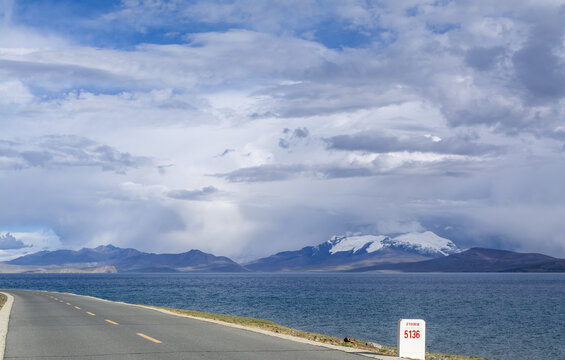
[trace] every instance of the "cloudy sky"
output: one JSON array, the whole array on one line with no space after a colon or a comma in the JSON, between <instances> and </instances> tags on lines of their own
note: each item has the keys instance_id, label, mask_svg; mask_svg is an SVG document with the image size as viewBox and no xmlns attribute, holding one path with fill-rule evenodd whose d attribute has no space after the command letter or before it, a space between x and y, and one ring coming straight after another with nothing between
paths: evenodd
<instances>
[{"instance_id":1,"label":"cloudy sky","mask_svg":"<svg viewBox=\"0 0 565 360\"><path fill-rule=\"evenodd\" d=\"M0 260L44 249L93 247L103 243L155 252L181 252L194 248L242 261L323 242L336 234L385 234L430 230L465 247L482 246L565 256L565 0L486 1L203 1L125 0L121 1L1 0L0 9Z\"/></svg>"}]
</instances>

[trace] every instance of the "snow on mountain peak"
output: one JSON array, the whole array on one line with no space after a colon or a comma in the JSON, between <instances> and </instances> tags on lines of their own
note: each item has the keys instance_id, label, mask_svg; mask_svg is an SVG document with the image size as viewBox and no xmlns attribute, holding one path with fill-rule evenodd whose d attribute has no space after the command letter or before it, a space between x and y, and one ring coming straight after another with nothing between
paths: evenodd
<instances>
[{"instance_id":1,"label":"snow on mountain peak","mask_svg":"<svg viewBox=\"0 0 565 360\"><path fill-rule=\"evenodd\" d=\"M446 256L455 253L459 251L456 245L450 240L441 237L430 231L419 233L405 233L390 240L395 246L404 246L413 248L418 251L425 252L438 252Z\"/></svg>"},{"instance_id":2,"label":"snow on mountain peak","mask_svg":"<svg viewBox=\"0 0 565 360\"><path fill-rule=\"evenodd\" d=\"M354 253L362 249L366 245L370 243L369 247L367 248L367 252L372 252L382 248L382 240L386 239L386 236L364 235L363 236L341 237L335 237L329 241L333 246L330 250L330 253L333 254L344 251L353 251Z\"/></svg>"},{"instance_id":3,"label":"snow on mountain peak","mask_svg":"<svg viewBox=\"0 0 565 360\"><path fill-rule=\"evenodd\" d=\"M351 251L355 253L363 249L368 253L376 251L386 247L400 247L409 249L420 253L448 255L459 252L457 246L451 241L441 237L430 231L418 233L407 233L392 238L388 236L380 235L342 236L335 236L327 242L332 246L329 251L332 255L339 252L346 252Z\"/></svg>"}]
</instances>

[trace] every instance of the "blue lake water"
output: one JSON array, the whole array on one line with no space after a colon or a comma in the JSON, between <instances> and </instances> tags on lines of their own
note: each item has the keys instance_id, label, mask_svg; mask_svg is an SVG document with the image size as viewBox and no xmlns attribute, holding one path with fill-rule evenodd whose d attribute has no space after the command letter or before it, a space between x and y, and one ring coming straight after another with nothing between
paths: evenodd
<instances>
[{"instance_id":1,"label":"blue lake water","mask_svg":"<svg viewBox=\"0 0 565 360\"><path fill-rule=\"evenodd\" d=\"M340 273L302 274L188 274L0 274L0 288L36 289L76 293L132 303L155 305L245 316L267 319L289 327L341 337L349 336L388 345L396 345L397 321L402 318L421 318L427 321L427 351L482 356L497 360L536 359L565 359L565 274L344 274Z\"/></svg>"}]
</instances>

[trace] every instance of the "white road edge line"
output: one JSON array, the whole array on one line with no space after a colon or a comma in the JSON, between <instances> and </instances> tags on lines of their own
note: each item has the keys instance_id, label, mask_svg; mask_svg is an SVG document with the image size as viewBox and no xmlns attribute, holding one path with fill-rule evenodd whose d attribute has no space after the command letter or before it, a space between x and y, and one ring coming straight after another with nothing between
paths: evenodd
<instances>
[{"instance_id":1,"label":"white road edge line","mask_svg":"<svg viewBox=\"0 0 565 360\"><path fill-rule=\"evenodd\" d=\"M3 360L4 358L6 344L6 340L8 329L9 320L12 307L14 300L13 296L4 292L0 292L7 296L7 300L0 311L0 360Z\"/></svg>"}]
</instances>

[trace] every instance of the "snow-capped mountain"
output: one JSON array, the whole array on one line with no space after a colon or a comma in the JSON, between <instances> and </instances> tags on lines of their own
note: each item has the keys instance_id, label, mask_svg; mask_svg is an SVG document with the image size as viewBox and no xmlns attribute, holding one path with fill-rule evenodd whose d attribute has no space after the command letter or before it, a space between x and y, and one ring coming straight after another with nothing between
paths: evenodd
<instances>
[{"instance_id":1,"label":"snow-capped mountain","mask_svg":"<svg viewBox=\"0 0 565 360\"><path fill-rule=\"evenodd\" d=\"M442 255L446 256L456 253L460 251L452 241L441 237L430 231L418 233L408 233L393 237L381 235L377 236L373 235L355 236L348 237L346 236L339 237L335 236L327 242L333 245L329 251L333 254L344 251L353 251L353 253L364 250L365 252L370 253L380 250L387 247L396 248L400 248L426 255Z\"/></svg>"},{"instance_id":2,"label":"snow-capped mountain","mask_svg":"<svg viewBox=\"0 0 565 360\"><path fill-rule=\"evenodd\" d=\"M283 252L245 264L246 268L256 271L334 271L353 270L357 268L373 266L379 264L389 264L422 261L454 254L460 251L452 241L441 237L430 231L418 233L406 233L393 236L380 235L335 236L320 245L306 247L300 250Z\"/></svg>"}]
</instances>

